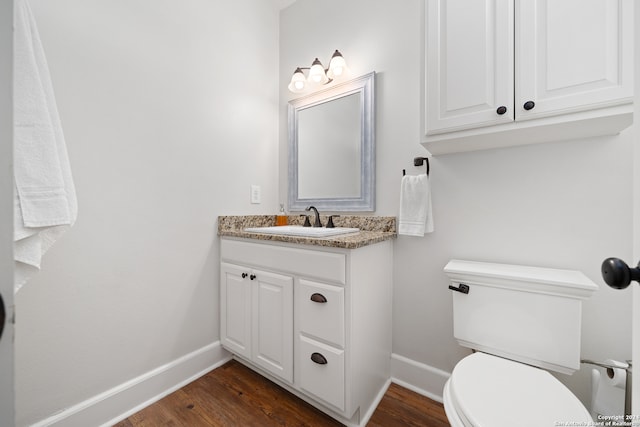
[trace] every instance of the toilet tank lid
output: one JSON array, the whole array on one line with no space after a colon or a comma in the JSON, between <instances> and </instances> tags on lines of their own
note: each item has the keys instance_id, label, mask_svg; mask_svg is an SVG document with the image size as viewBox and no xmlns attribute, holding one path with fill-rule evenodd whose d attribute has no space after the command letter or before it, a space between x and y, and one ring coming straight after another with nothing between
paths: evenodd
<instances>
[{"instance_id":1,"label":"toilet tank lid","mask_svg":"<svg viewBox=\"0 0 640 427\"><path fill-rule=\"evenodd\" d=\"M493 263L453 259L445 266L444 270L452 282L504 288L529 292L557 295L579 299L588 299L593 292L597 290L598 286L580 271L506 264Z\"/></svg>"}]
</instances>

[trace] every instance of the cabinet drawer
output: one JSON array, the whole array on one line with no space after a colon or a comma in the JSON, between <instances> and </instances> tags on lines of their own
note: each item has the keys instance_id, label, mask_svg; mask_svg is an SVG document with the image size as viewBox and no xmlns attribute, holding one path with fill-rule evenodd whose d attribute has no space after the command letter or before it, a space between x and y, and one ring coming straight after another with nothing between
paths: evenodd
<instances>
[{"instance_id":1,"label":"cabinet drawer","mask_svg":"<svg viewBox=\"0 0 640 427\"><path fill-rule=\"evenodd\" d=\"M318 342L307 338L303 336L299 336L299 341L300 387L305 391L337 408L344 412L345 406L345 392L344 351ZM317 360L322 361L323 358L326 363L322 364L312 360L312 356Z\"/></svg>"},{"instance_id":2,"label":"cabinet drawer","mask_svg":"<svg viewBox=\"0 0 640 427\"><path fill-rule=\"evenodd\" d=\"M240 263L303 276L317 278L338 283L345 284L346 274L346 262L345 255L341 253L328 252L274 245L227 239L222 238L221 243L221 260Z\"/></svg>"},{"instance_id":3,"label":"cabinet drawer","mask_svg":"<svg viewBox=\"0 0 640 427\"><path fill-rule=\"evenodd\" d=\"M329 285L306 280L300 278L299 285L299 289L297 293L297 305L299 312L300 331L306 334L311 335L334 344L344 349L344 338L345 334L344 317L345 313L344 304L344 288L337 286Z\"/></svg>"}]
</instances>

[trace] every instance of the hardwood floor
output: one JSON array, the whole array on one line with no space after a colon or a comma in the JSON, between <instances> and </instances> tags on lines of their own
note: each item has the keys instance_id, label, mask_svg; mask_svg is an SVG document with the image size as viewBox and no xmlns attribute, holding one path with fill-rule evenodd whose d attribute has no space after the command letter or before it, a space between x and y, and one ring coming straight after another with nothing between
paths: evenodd
<instances>
[{"instance_id":1,"label":"hardwood floor","mask_svg":"<svg viewBox=\"0 0 640 427\"><path fill-rule=\"evenodd\" d=\"M392 383L377 408L366 427L392 427L396 426L417 427L449 427L450 425L444 411L443 405L419 394Z\"/></svg>"},{"instance_id":2,"label":"hardwood floor","mask_svg":"<svg viewBox=\"0 0 640 427\"><path fill-rule=\"evenodd\" d=\"M180 427L184 426L198 427L254 426L258 427L279 426L340 426L341 424L295 396L236 361L233 360L115 425L115 427L156 427L161 426ZM368 424L369 427L417 426L424 427L449 427L442 404L392 383Z\"/></svg>"}]
</instances>

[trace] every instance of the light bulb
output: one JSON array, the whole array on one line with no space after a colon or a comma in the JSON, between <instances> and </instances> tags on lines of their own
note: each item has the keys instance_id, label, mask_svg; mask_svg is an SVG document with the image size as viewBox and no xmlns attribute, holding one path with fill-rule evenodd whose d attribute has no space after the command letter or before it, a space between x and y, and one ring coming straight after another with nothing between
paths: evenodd
<instances>
[{"instance_id":1,"label":"light bulb","mask_svg":"<svg viewBox=\"0 0 640 427\"><path fill-rule=\"evenodd\" d=\"M306 85L306 79L301 69L297 68L292 76L290 84L288 85L288 89L292 92L297 93L301 92L305 89Z\"/></svg>"},{"instance_id":2,"label":"light bulb","mask_svg":"<svg viewBox=\"0 0 640 427\"><path fill-rule=\"evenodd\" d=\"M327 73L327 76L332 79L339 77L346 73L347 70L346 63L341 53L336 49L330 61L329 69Z\"/></svg>"},{"instance_id":3,"label":"light bulb","mask_svg":"<svg viewBox=\"0 0 640 427\"><path fill-rule=\"evenodd\" d=\"M323 84L328 82L328 78L322 65L320 61L316 58L313 62L311 67L309 71L309 80L316 84Z\"/></svg>"}]
</instances>

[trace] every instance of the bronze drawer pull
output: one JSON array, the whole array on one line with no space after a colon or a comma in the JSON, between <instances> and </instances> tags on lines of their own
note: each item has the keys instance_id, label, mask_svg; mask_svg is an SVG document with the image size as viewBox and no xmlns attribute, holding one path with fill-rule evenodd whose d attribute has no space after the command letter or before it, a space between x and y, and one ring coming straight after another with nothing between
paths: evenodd
<instances>
[{"instance_id":1,"label":"bronze drawer pull","mask_svg":"<svg viewBox=\"0 0 640 427\"><path fill-rule=\"evenodd\" d=\"M311 354L311 360L316 363L319 364L323 365L328 363L326 359L322 354L315 352Z\"/></svg>"},{"instance_id":2,"label":"bronze drawer pull","mask_svg":"<svg viewBox=\"0 0 640 427\"><path fill-rule=\"evenodd\" d=\"M318 293L314 293L313 295L312 293L310 300L317 303L326 303L327 301L326 297L323 295Z\"/></svg>"}]
</instances>

